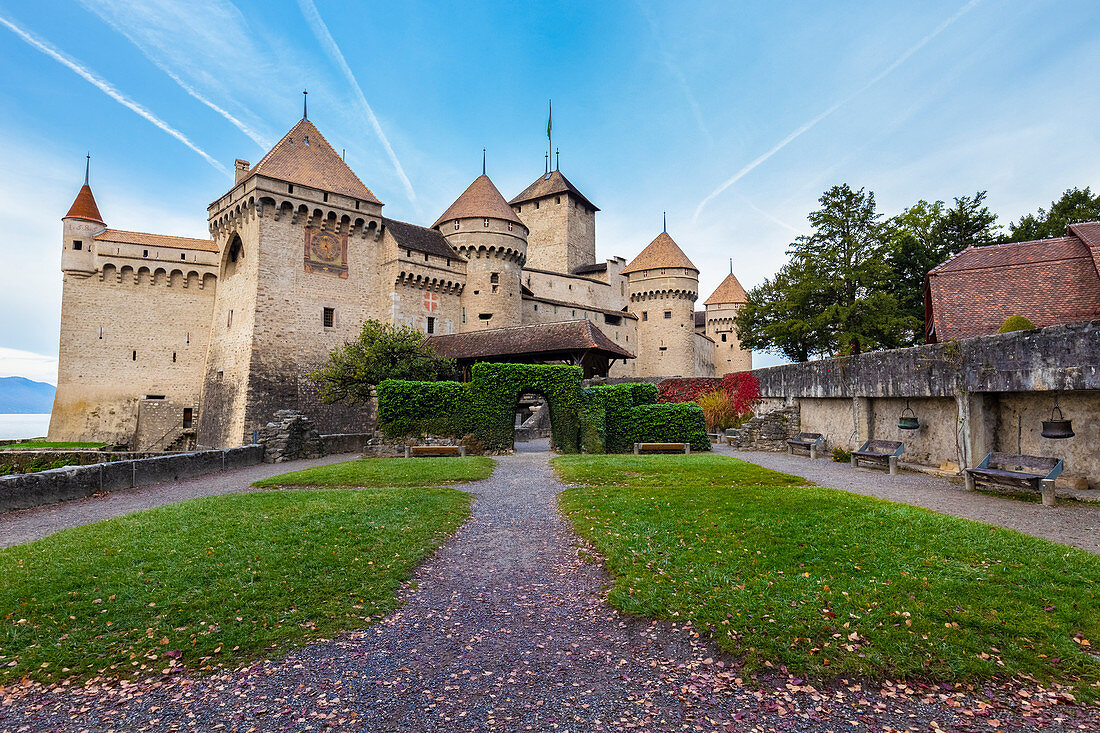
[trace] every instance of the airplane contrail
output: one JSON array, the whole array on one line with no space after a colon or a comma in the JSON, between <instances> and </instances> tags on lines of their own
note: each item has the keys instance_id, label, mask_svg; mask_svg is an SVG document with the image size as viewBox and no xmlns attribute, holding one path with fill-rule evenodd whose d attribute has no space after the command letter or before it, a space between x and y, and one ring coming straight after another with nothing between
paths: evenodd
<instances>
[{"instance_id":1,"label":"airplane contrail","mask_svg":"<svg viewBox=\"0 0 1100 733\"><path fill-rule=\"evenodd\" d=\"M336 63L353 89L375 132L386 151L405 189L410 201L416 202L416 197L411 183L404 171L373 110L367 101L359 84L314 4L313 0L299 0L299 6L311 26L315 36L321 42L332 61Z\"/></svg>"},{"instance_id":2,"label":"airplane contrail","mask_svg":"<svg viewBox=\"0 0 1100 733\"><path fill-rule=\"evenodd\" d=\"M40 39L3 16L0 16L0 23L7 27L27 43L65 66L118 102L181 142L204 158L208 163L227 176L229 172L227 168L198 146L180 131L170 125L143 106L125 95L108 82L86 67L61 52L45 41Z\"/></svg>"},{"instance_id":3,"label":"airplane contrail","mask_svg":"<svg viewBox=\"0 0 1100 733\"><path fill-rule=\"evenodd\" d=\"M706 205L750 172L776 154L790 143L830 115L880 81L980 2L982 0L970 0L965 5L917 43L908 49L861 87L854 92L835 103L824 111L799 127L770 149L742 168L702 200L695 210L693 221L697 221L701 212Z\"/></svg>"}]
</instances>

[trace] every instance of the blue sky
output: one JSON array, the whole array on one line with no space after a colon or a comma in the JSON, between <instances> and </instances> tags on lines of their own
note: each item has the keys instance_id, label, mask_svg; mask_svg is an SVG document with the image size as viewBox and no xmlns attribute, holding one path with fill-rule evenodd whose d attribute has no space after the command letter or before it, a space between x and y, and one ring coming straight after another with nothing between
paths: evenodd
<instances>
[{"instance_id":1,"label":"blue sky","mask_svg":"<svg viewBox=\"0 0 1100 733\"><path fill-rule=\"evenodd\" d=\"M60 220L82 183L84 152L92 151L92 188L110 227L206 237L205 206L228 188L234 158L256 161L301 115L301 89L310 89L310 117L383 203L388 216L429 225L480 171L482 146L488 148L488 172L507 198L521 190L543 171L547 98L554 100L554 137L564 173L598 206L597 255L632 257L660 231L662 211L668 210L670 233L701 269L701 300L718 285L732 256L738 278L749 288L774 272L824 189L842 181L873 190L887 215L921 199L944 199L988 189L988 202L1004 223L1045 205L1071 186L1100 186L1100 103L1094 77L1100 61L1100 4L1093 2L774 2L381 3L287 0L250 3L221 0L90 0L28 3L0 0L0 251L6 264L0 278L0 373L54 381L60 305Z\"/></svg>"}]
</instances>

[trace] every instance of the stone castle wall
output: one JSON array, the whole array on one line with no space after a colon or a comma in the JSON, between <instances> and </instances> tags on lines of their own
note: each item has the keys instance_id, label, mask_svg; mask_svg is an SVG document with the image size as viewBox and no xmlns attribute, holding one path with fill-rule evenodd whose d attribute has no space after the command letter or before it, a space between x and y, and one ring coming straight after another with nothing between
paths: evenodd
<instances>
[{"instance_id":1,"label":"stone castle wall","mask_svg":"<svg viewBox=\"0 0 1100 733\"><path fill-rule=\"evenodd\" d=\"M752 351L742 350L735 326L735 319L740 304L717 304L705 307L705 333L714 343L714 374L719 377L729 373L752 370Z\"/></svg>"}]
</instances>

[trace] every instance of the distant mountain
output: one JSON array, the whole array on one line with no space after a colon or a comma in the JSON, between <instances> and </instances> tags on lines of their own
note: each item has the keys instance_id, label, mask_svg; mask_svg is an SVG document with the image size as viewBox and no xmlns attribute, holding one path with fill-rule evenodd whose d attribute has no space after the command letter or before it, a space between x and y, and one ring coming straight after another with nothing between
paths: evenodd
<instances>
[{"instance_id":1,"label":"distant mountain","mask_svg":"<svg viewBox=\"0 0 1100 733\"><path fill-rule=\"evenodd\" d=\"M46 414L51 412L56 388L50 384L34 381L21 377L0 377L0 414Z\"/></svg>"}]
</instances>

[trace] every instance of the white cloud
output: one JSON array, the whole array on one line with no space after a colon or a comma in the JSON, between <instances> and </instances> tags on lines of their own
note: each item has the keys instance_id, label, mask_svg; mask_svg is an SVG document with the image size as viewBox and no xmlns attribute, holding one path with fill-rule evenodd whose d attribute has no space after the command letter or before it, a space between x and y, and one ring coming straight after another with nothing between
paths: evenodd
<instances>
[{"instance_id":1,"label":"white cloud","mask_svg":"<svg viewBox=\"0 0 1100 733\"><path fill-rule=\"evenodd\" d=\"M100 76L43 40L4 17L0 15L0 22L28 44L67 67L116 101L145 119L163 131L175 138L201 156L213 167L228 176L229 172L227 168L198 146L179 130L173 127L140 104L125 95Z\"/></svg>"},{"instance_id":2,"label":"white cloud","mask_svg":"<svg viewBox=\"0 0 1100 733\"><path fill-rule=\"evenodd\" d=\"M22 350L0 347L0 377L18 376L40 382L56 385L58 370L58 357L45 355Z\"/></svg>"}]
</instances>

